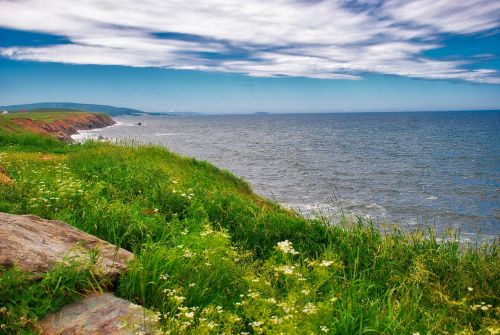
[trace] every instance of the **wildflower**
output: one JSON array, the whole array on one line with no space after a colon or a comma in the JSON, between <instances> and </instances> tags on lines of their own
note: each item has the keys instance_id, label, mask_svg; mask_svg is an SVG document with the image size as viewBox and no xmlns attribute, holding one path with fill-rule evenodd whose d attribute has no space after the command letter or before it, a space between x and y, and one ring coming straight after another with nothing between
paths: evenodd
<instances>
[{"instance_id":1,"label":"wildflower","mask_svg":"<svg viewBox=\"0 0 500 335\"><path fill-rule=\"evenodd\" d=\"M295 272L294 271L295 266L290 266L284 265L286 266L276 267L275 266L275 271L280 272L286 275L291 275Z\"/></svg>"},{"instance_id":2,"label":"wildflower","mask_svg":"<svg viewBox=\"0 0 500 335\"><path fill-rule=\"evenodd\" d=\"M329 261L323 260L320 264L321 267L327 267L331 266L334 262L333 261Z\"/></svg>"},{"instance_id":3,"label":"wildflower","mask_svg":"<svg viewBox=\"0 0 500 335\"><path fill-rule=\"evenodd\" d=\"M301 293L305 295L309 295L310 291L308 290L302 290Z\"/></svg>"},{"instance_id":4,"label":"wildflower","mask_svg":"<svg viewBox=\"0 0 500 335\"><path fill-rule=\"evenodd\" d=\"M188 318L193 318L194 316L194 312L187 312L183 314Z\"/></svg>"},{"instance_id":5,"label":"wildflower","mask_svg":"<svg viewBox=\"0 0 500 335\"><path fill-rule=\"evenodd\" d=\"M418 332L413 332L412 335L420 335L420 333Z\"/></svg>"},{"instance_id":6,"label":"wildflower","mask_svg":"<svg viewBox=\"0 0 500 335\"><path fill-rule=\"evenodd\" d=\"M176 295L172 298L175 300L177 301L175 302L182 303L186 298L182 296L178 296Z\"/></svg>"},{"instance_id":7,"label":"wildflower","mask_svg":"<svg viewBox=\"0 0 500 335\"><path fill-rule=\"evenodd\" d=\"M159 278L163 280L167 280L169 277L169 275L167 274L163 274L162 276L161 274Z\"/></svg>"},{"instance_id":8,"label":"wildflower","mask_svg":"<svg viewBox=\"0 0 500 335\"><path fill-rule=\"evenodd\" d=\"M467 288L469 292L473 292L471 291L475 290L471 287L469 287Z\"/></svg>"},{"instance_id":9,"label":"wildflower","mask_svg":"<svg viewBox=\"0 0 500 335\"><path fill-rule=\"evenodd\" d=\"M159 312L155 312L150 318L150 319L152 322L156 322L160 321L161 317L161 313Z\"/></svg>"},{"instance_id":10,"label":"wildflower","mask_svg":"<svg viewBox=\"0 0 500 335\"><path fill-rule=\"evenodd\" d=\"M278 324L282 322L282 320L275 316L271 316L270 321L270 322L274 324Z\"/></svg>"},{"instance_id":11,"label":"wildflower","mask_svg":"<svg viewBox=\"0 0 500 335\"><path fill-rule=\"evenodd\" d=\"M250 326L255 328L259 327L264 323L260 321L255 321L251 323L249 323Z\"/></svg>"},{"instance_id":12,"label":"wildflower","mask_svg":"<svg viewBox=\"0 0 500 335\"><path fill-rule=\"evenodd\" d=\"M190 282L189 287L195 287L196 285L196 283L191 283Z\"/></svg>"},{"instance_id":13,"label":"wildflower","mask_svg":"<svg viewBox=\"0 0 500 335\"><path fill-rule=\"evenodd\" d=\"M293 247L291 242L287 240L276 243L278 244L277 245L277 246L280 251L286 254L289 253L293 255L298 254L298 253Z\"/></svg>"},{"instance_id":14,"label":"wildflower","mask_svg":"<svg viewBox=\"0 0 500 335\"><path fill-rule=\"evenodd\" d=\"M216 323L210 322L208 325L209 328L212 329L218 326L218 324Z\"/></svg>"},{"instance_id":15,"label":"wildflower","mask_svg":"<svg viewBox=\"0 0 500 335\"><path fill-rule=\"evenodd\" d=\"M273 304L276 304L277 302L275 298L269 298L265 300L267 301L266 302Z\"/></svg>"},{"instance_id":16,"label":"wildflower","mask_svg":"<svg viewBox=\"0 0 500 335\"><path fill-rule=\"evenodd\" d=\"M321 326L320 329L322 332L327 333L329 332L329 328L328 328L325 326Z\"/></svg>"},{"instance_id":17,"label":"wildflower","mask_svg":"<svg viewBox=\"0 0 500 335\"><path fill-rule=\"evenodd\" d=\"M185 249L183 256L183 257L188 258L190 258L194 256L194 253L189 250L190 249Z\"/></svg>"},{"instance_id":18,"label":"wildflower","mask_svg":"<svg viewBox=\"0 0 500 335\"><path fill-rule=\"evenodd\" d=\"M302 311L303 313L308 314L315 314L317 310L315 305L311 303L308 303L304 308Z\"/></svg>"},{"instance_id":19,"label":"wildflower","mask_svg":"<svg viewBox=\"0 0 500 335\"><path fill-rule=\"evenodd\" d=\"M256 292L250 292L250 293L246 295L249 297L255 299L259 297L260 295L260 293Z\"/></svg>"}]
</instances>

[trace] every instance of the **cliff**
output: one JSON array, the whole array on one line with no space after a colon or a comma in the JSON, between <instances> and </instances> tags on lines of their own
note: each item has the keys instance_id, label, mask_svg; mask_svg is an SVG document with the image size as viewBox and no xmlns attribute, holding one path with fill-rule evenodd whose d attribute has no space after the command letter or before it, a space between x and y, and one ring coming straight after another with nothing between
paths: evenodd
<instances>
[{"instance_id":1,"label":"cliff","mask_svg":"<svg viewBox=\"0 0 500 335\"><path fill-rule=\"evenodd\" d=\"M67 142L72 142L71 135L75 134L79 130L85 130L99 128L112 125L115 123L110 116L100 113L95 113L68 111L48 112L38 112L19 113L11 113L0 116L0 130L9 133L19 133L28 132L43 135L48 135Z\"/></svg>"}]
</instances>

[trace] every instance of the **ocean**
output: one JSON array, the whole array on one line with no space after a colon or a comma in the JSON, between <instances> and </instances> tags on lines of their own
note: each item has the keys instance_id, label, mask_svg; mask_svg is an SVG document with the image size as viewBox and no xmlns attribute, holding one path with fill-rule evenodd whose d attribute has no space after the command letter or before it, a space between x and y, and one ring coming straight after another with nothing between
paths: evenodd
<instances>
[{"instance_id":1,"label":"ocean","mask_svg":"<svg viewBox=\"0 0 500 335\"><path fill-rule=\"evenodd\" d=\"M151 116L115 117L117 125L76 135L78 139L102 136L109 139L132 139L136 142L160 144L175 152L208 161L249 181L256 192L297 210L306 215L322 215L335 217L341 212L371 218L378 223L397 224L412 228L418 224L432 225L440 229L451 227L459 228L463 239L475 240L478 233L481 238L494 239L500 235L500 112L469 112L278 114L179 116Z\"/></svg>"}]
</instances>

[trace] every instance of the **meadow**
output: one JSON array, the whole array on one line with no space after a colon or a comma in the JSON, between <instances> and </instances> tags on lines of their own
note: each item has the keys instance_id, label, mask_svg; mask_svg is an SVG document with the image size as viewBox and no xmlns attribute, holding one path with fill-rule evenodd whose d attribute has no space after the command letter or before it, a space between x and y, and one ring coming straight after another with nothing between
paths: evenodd
<instances>
[{"instance_id":1,"label":"meadow","mask_svg":"<svg viewBox=\"0 0 500 335\"><path fill-rule=\"evenodd\" d=\"M13 267L0 269L0 334L36 334L36 321L89 292L111 291L118 296L146 307L153 312L149 317L161 321L159 333L172 334L499 334L500 266L497 242L488 244L476 243L465 245L459 242L459 232L449 230L439 236L430 228L413 230L392 226L382 234L376 223L360 217L341 216L336 223L322 218L308 219L252 192L251 187L243 180L206 162L177 155L162 147L89 141L82 144L66 144L51 138L20 132L15 134L2 129L0 133L0 164L13 182L0 184L0 211L18 214L34 214L44 218L61 220L134 253L136 257L129 265L129 270L115 283L104 280L96 273L91 261L85 266L76 265L58 266L37 281ZM139 324L137 334L142 332Z\"/></svg>"}]
</instances>

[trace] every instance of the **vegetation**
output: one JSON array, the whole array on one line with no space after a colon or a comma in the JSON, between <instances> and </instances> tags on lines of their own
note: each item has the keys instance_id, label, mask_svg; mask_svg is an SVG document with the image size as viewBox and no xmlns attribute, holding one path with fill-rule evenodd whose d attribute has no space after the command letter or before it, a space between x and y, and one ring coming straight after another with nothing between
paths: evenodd
<instances>
[{"instance_id":1,"label":"vegetation","mask_svg":"<svg viewBox=\"0 0 500 335\"><path fill-rule=\"evenodd\" d=\"M57 109L40 109L27 112L12 112L0 116L0 133L9 131L9 128L15 126L19 131L23 128L13 123L12 119L29 119L37 121L42 121L50 123L56 121L64 120L72 116L81 116L83 112L83 114L92 114L90 113L77 111L73 110Z\"/></svg>"},{"instance_id":2,"label":"vegetation","mask_svg":"<svg viewBox=\"0 0 500 335\"><path fill-rule=\"evenodd\" d=\"M48 273L39 281L29 280L29 276L14 269L2 269L0 273L0 333L36 333L36 320L92 290L115 290L115 294L156 311L165 333L176 334L456 334L499 334L499 263L498 244L475 244L464 247L452 231L446 236L437 236L431 231L405 231L396 227L389 233L382 234L373 223L361 218L342 217L333 225L321 219L310 220L254 194L246 182L205 162L179 156L161 147L122 145L98 142L70 145L34 135L12 135L0 130L0 164L14 182L0 185L0 211L19 214L32 213L48 219L59 219L135 253L136 257L115 288L95 278L91 267L59 267Z\"/></svg>"}]
</instances>

